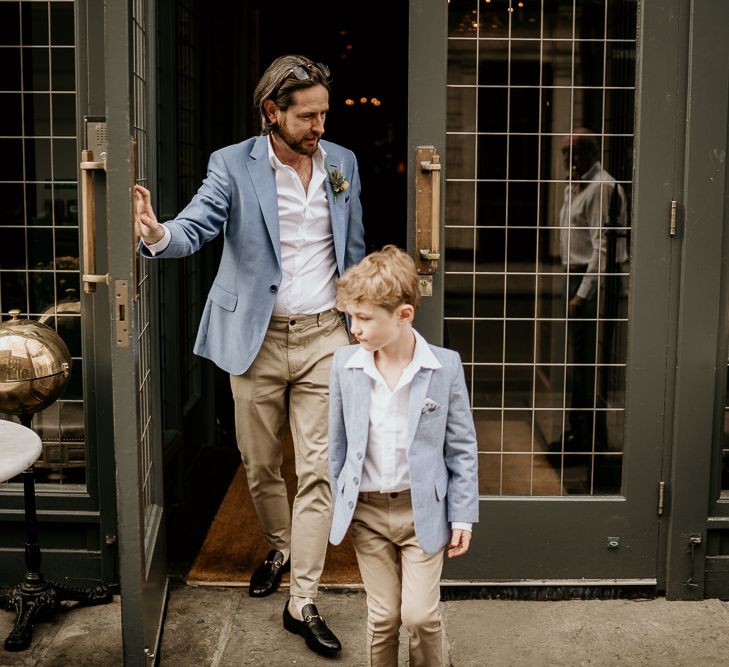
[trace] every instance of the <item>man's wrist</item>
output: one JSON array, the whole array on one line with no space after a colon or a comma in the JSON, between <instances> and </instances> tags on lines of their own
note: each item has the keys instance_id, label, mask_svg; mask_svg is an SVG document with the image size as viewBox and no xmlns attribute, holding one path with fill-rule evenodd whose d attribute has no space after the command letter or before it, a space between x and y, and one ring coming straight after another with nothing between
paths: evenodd
<instances>
[{"instance_id":1,"label":"man's wrist","mask_svg":"<svg viewBox=\"0 0 729 667\"><path fill-rule=\"evenodd\" d=\"M168 247L171 240L171 234L167 226L161 225L163 232L162 237L157 241L150 244L143 240L143 242L149 251L153 256L161 253Z\"/></svg>"},{"instance_id":2,"label":"man's wrist","mask_svg":"<svg viewBox=\"0 0 729 667\"><path fill-rule=\"evenodd\" d=\"M456 530L458 529L467 531L472 533L472 523L464 522L452 522L451 525L452 530Z\"/></svg>"}]
</instances>

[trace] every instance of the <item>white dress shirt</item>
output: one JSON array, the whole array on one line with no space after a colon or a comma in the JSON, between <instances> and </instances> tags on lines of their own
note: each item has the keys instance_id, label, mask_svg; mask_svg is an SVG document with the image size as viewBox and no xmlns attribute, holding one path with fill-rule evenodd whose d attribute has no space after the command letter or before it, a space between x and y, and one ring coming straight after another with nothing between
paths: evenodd
<instances>
[{"instance_id":1,"label":"white dress shirt","mask_svg":"<svg viewBox=\"0 0 729 667\"><path fill-rule=\"evenodd\" d=\"M581 177L580 181L565 186L563 206L560 211L560 251L562 264L566 267L571 266L586 267L585 274L577 291L578 295L585 299L592 297L596 288L597 274L606 272L606 261L607 239L605 231L607 227L609 209L613 188L617 187L620 200L620 211L617 222L617 227L625 227L627 216L625 195L623 189L607 171L603 170L599 160ZM625 238L618 238L616 250L616 262L621 263L627 261Z\"/></svg>"},{"instance_id":2,"label":"white dress shirt","mask_svg":"<svg viewBox=\"0 0 729 667\"><path fill-rule=\"evenodd\" d=\"M282 315L299 314L314 314L333 308L335 304L337 268L332 229L326 189L325 151L320 145L312 159L312 177L306 192L299 176L293 168L282 163L276 156L269 136L268 156L275 175L278 204L282 277L274 307L274 313ZM171 234L165 225L163 238L158 242L147 246L153 255L159 254L170 244Z\"/></svg>"},{"instance_id":3,"label":"white dress shirt","mask_svg":"<svg viewBox=\"0 0 729 667\"><path fill-rule=\"evenodd\" d=\"M374 352L368 351L361 347L350 358L345 365L346 368L361 368L371 379L368 439L363 466L360 487L361 492L391 493L408 490L410 486L410 473L407 455L409 404L412 380L421 368L436 369L442 367L425 340L414 328L415 348L412 360L403 370L396 386L391 390L375 364ZM462 522L452 522L452 528L471 530L473 524Z\"/></svg>"},{"instance_id":4,"label":"white dress shirt","mask_svg":"<svg viewBox=\"0 0 729 667\"><path fill-rule=\"evenodd\" d=\"M325 165L325 152L320 145L312 159L312 177L306 192L300 177L292 167L283 164L276 156L269 138L269 158L275 173L278 202L282 275L274 308L274 314L314 314L333 308L335 304L337 268L332 229L325 183L327 176Z\"/></svg>"}]
</instances>

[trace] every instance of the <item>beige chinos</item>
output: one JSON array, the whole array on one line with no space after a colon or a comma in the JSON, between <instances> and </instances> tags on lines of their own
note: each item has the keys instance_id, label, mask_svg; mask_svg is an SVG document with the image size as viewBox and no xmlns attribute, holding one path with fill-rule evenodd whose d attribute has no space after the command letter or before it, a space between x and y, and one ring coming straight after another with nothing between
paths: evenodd
<instances>
[{"instance_id":1,"label":"beige chinos","mask_svg":"<svg viewBox=\"0 0 729 667\"><path fill-rule=\"evenodd\" d=\"M360 493L351 524L354 546L367 597L368 616L367 629L367 665L373 667L398 667L399 627L404 624L409 636L409 663L411 667L439 667L443 664L442 635L442 623L439 609L440 585L444 551L440 550L434 554L428 554L420 546L415 534L410 491L396 493Z\"/></svg>"},{"instance_id":2,"label":"beige chinos","mask_svg":"<svg viewBox=\"0 0 729 667\"><path fill-rule=\"evenodd\" d=\"M329 376L334 350L349 343L343 316L334 310L312 315L273 316L261 348L251 367L244 374L229 376L234 399L237 441L246 471L250 493L265 536L271 548L291 552L291 595L315 598L324 563L331 520L331 494L328 479L327 433L328 427L328 392ZM282 451L281 441L287 417L290 423L295 453L297 492L290 514L285 482L281 475Z\"/></svg>"}]
</instances>

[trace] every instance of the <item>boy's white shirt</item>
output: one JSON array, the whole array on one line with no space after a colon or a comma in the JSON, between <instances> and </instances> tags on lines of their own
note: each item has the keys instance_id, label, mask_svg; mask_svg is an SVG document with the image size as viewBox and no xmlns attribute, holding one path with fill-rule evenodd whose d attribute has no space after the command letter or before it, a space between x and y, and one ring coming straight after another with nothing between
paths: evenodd
<instances>
[{"instance_id":1,"label":"boy's white shirt","mask_svg":"<svg viewBox=\"0 0 729 667\"><path fill-rule=\"evenodd\" d=\"M442 367L424 337L412 328L415 339L415 347L412 360L403 370L394 391L390 389L375 364L374 352L359 348L345 364L345 368L361 368L371 379L368 440L359 489L363 492L390 493L410 489L410 472L407 457L407 436L409 403L412 380L421 368L436 369ZM472 531L472 524L464 522L453 522L450 528Z\"/></svg>"}]
</instances>

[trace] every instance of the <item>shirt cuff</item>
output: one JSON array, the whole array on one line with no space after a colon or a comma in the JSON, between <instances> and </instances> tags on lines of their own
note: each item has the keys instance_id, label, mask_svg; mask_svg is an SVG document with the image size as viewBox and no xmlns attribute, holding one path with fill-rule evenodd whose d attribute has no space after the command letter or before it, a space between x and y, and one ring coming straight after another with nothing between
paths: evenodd
<instances>
[{"instance_id":1,"label":"shirt cuff","mask_svg":"<svg viewBox=\"0 0 729 667\"><path fill-rule=\"evenodd\" d=\"M586 301L590 299L593 295L594 289L593 285L589 285L585 286L584 281L579 287L576 293L576 295L581 297Z\"/></svg>"},{"instance_id":2,"label":"shirt cuff","mask_svg":"<svg viewBox=\"0 0 729 667\"><path fill-rule=\"evenodd\" d=\"M171 241L171 234L169 230L166 225L163 225L164 235L159 241L149 245L144 244L152 255L155 256L163 252L169 245Z\"/></svg>"},{"instance_id":3,"label":"shirt cuff","mask_svg":"<svg viewBox=\"0 0 729 667\"><path fill-rule=\"evenodd\" d=\"M465 530L472 533L472 523L460 522L452 522L451 525L452 530L458 529Z\"/></svg>"}]
</instances>

